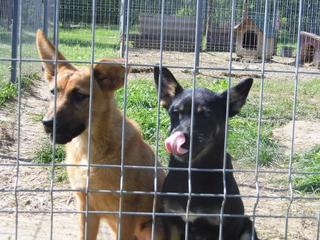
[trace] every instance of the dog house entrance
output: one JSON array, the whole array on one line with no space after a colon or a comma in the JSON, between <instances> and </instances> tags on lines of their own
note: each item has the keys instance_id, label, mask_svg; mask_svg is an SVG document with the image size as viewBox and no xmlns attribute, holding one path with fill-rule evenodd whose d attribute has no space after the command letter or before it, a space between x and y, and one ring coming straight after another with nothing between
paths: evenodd
<instances>
[{"instance_id":1,"label":"dog house entrance","mask_svg":"<svg viewBox=\"0 0 320 240\"><path fill-rule=\"evenodd\" d=\"M244 33L243 42L243 48L248 49L255 49L256 51L257 47L257 34L253 31L248 31Z\"/></svg>"},{"instance_id":2,"label":"dog house entrance","mask_svg":"<svg viewBox=\"0 0 320 240\"><path fill-rule=\"evenodd\" d=\"M305 63L312 63L314 59L315 53L315 49L313 45L309 45L306 47L305 58Z\"/></svg>"}]
</instances>

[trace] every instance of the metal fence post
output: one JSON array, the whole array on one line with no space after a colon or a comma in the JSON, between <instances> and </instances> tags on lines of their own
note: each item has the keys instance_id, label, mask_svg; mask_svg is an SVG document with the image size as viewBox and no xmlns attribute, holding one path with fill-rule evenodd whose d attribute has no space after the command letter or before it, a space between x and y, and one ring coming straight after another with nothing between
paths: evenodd
<instances>
[{"instance_id":1,"label":"metal fence post","mask_svg":"<svg viewBox=\"0 0 320 240\"><path fill-rule=\"evenodd\" d=\"M126 21L127 15L126 17L127 7L127 1L129 0L121 0L120 11L120 31L120 57L122 58L124 57L125 49L125 45L126 37L129 37L127 36L126 35Z\"/></svg>"},{"instance_id":2,"label":"metal fence post","mask_svg":"<svg viewBox=\"0 0 320 240\"><path fill-rule=\"evenodd\" d=\"M48 36L48 2L47 0L43 0L43 30L46 36Z\"/></svg>"},{"instance_id":3,"label":"metal fence post","mask_svg":"<svg viewBox=\"0 0 320 240\"><path fill-rule=\"evenodd\" d=\"M58 46L58 38L57 34L58 30L57 30L59 26L59 10L56 9L59 9L59 2L60 1L56 0L54 2L54 11L53 20L54 18L53 25L53 42L54 46Z\"/></svg>"},{"instance_id":4,"label":"metal fence post","mask_svg":"<svg viewBox=\"0 0 320 240\"><path fill-rule=\"evenodd\" d=\"M19 0L13 0L12 9L12 32L11 51L11 82L14 83L16 82L17 72L17 62L18 42L18 33L19 25Z\"/></svg>"},{"instance_id":5,"label":"metal fence post","mask_svg":"<svg viewBox=\"0 0 320 240\"><path fill-rule=\"evenodd\" d=\"M200 51L202 43L202 37L203 19L203 0L198 0L197 3L196 21L196 25L195 42L195 65L196 67L195 72L196 74L199 72L198 67L199 67L199 63Z\"/></svg>"}]
</instances>

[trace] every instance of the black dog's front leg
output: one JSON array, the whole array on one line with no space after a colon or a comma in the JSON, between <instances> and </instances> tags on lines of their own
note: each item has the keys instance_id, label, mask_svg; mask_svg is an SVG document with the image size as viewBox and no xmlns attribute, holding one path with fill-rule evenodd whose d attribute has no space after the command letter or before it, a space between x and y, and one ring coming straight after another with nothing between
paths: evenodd
<instances>
[{"instance_id":1,"label":"black dog's front leg","mask_svg":"<svg viewBox=\"0 0 320 240\"><path fill-rule=\"evenodd\" d=\"M165 239L168 240L184 240L184 232L185 228L183 223L180 217L165 217L163 220L164 231Z\"/></svg>"},{"instance_id":2,"label":"black dog's front leg","mask_svg":"<svg viewBox=\"0 0 320 240\"><path fill-rule=\"evenodd\" d=\"M244 220L244 224L242 232L240 236L240 240L251 240L253 234L253 239L255 240L259 240L259 239L255 230L253 227L253 223L252 222L249 218L245 218ZM253 229L253 233L252 231Z\"/></svg>"}]
</instances>

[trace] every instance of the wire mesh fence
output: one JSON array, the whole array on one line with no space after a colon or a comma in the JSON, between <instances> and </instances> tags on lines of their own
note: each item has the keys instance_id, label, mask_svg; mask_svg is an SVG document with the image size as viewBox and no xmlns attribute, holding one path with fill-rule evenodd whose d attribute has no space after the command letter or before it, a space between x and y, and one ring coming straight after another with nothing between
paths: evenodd
<instances>
[{"instance_id":1,"label":"wire mesh fence","mask_svg":"<svg viewBox=\"0 0 320 240\"><path fill-rule=\"evenodd\" d=\"M186 225L184 239L198 239L193 235L194 219L220 219L216 225L218 239L223 239L224 218L244 218L243 214L225 213L225 200L231 198L241 198L245 207L245 215L251 219L260 239L319 239L320 223L320 154L320 111L319 107L320 77L319 73L320 51L320 1L304 0L243 0L209 0L205 1L187 0L124 0L120 1L98 0L82 0L4 1L0 2L0 183L0 239L73 239L82 234L83 239L94 239L93 232L98 231L98 239L127 239L147 234L147 239L161 239L161 218L180 215ZM168 130L171 121L166 110L161 107L161 90L156 90L153 81L154 66L170 69L183 87L192 89L190 109L195 110L195 87L202 87L218 92L227 90L231 94L231 88L243 78L255 78L245 106L236 117L227 119L222 141L224 167L203 169L192 163L192 152L196 150L191 140L188 166L182 168L168 167L169 155L165 150L164 141L170 134ZM85 129L76 135L65 151L60 139L62 119L52 119L52 142L46 134L41 123L48 117L47 101L51 101L52 113L57 115L61 109L60 93L64 76L75 79L80 77L86 86L79 84L70 94L70 101L82 114L76 113L69 105L64 117L72 120L63 131L67 132L76 125L80 115ZM98 101L103 97L107 101L111 95L100 92L104 70L123 73L123 87L113 85L114 96L120 111L114 111L111 119L99 116ZM217 193L196 191L190 187L191 177L197 171L200 176L216 172L222 175L220 180L223 190ZM163 178L169 171L185 171L188 176L188 191L171 193L161 191ZM225 199L217 212L209 210L194 211L191 200L198 196ZM186 208L175 212L164 212L163 198L184 196L187 201ZM227 193L226 181L229 171L234 174L241 195ZM128 139L134 128L125 117L135 120L141 128L142 137L151 149L140 142L139 138ZM132 233L130 215L142 220L150 233L136 230ZM42 36L38 36L39 59L36 44L36 31L41 28L56 48L49 48ZM198 130L193 125L197 115L191 114L190 140ZM227 168L227 151L232 155L234 168ZM100 216L106 219L99 229L92 230ZM98 59L119 57L123 60L105 60L102 64ZM85 105L77 105L71 101L86 101ZM219 183L207 182L213 188ZM163 81L165 77L161 71L159 78ZM48 87L45 77L51 79ZM58 55L59 50L67 60ZM73 70L80 74L75 77Z\"/></svg>"}]
</instances>

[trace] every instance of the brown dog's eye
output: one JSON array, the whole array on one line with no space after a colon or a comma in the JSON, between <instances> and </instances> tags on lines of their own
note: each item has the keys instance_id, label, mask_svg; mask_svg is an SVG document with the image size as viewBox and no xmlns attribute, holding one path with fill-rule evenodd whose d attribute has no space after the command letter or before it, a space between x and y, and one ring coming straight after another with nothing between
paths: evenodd
<instances>
[{"instance_id":1,"label":"brown dog's eye","mask_svg":"<svg viewBox=\"0 0 320 240\"><path fill-rule=\"evenodd\" d=\"M89 96L89 95L81 93L78 91L74 91L72 95L73 100L78 101L82 101L88 98Z\"/></svg>"}]
</instances>

